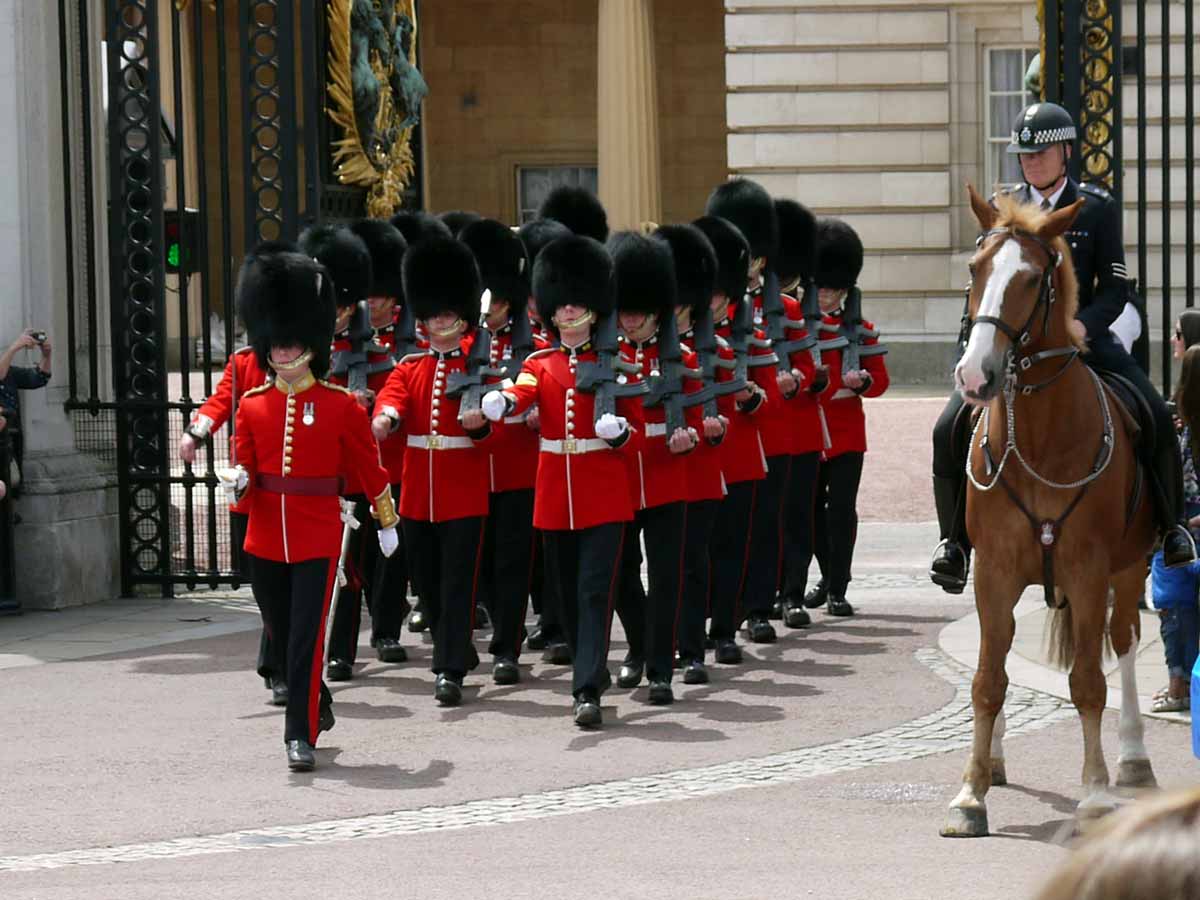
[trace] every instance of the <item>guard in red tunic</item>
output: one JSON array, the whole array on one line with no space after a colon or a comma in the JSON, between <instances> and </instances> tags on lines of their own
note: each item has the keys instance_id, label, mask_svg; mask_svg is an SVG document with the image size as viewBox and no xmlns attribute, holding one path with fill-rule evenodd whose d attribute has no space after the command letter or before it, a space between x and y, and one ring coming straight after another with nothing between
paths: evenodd
<instances>
[{"instance_id":1,"label":"guard in red tunic","mask_svg":"<svg viewBox=\"0 0 1200 900\"><path fill-rule=\"evenodd\" d=\"M600 696L611 684L607 661L610 626L625 524L633 519L625 456L638 452L642 418L641 399L621 389L613 357L618 354L613 315L612 259L602 244L585 237L574 235L557 239L544 248L533 266L533 289L542 318L558 332L559 346L530 355L513 387L484 397L484 411L492 421L522 413L535 403L539 406L541 435L533 524L543 532L548 572L561 597L566 632L573 654L574 722L583 728L601 725Z\"/></svg>"},{"instance_id":2,"label":"guard in red tunic","mask_svg":"<svg viewBox=\"0 0 1200 900\"><path fill-rule=\"evenodd\" d=\"M444 706L461 704L463 679L480 662L472 640L484 521L487 515L490 483L487 448L475 445L488 437L492 428L478 409L470 409L470 396L482 396L482 386L459 393L459 384L473 376L482 377L486 361L477 359L475 324L479 319L481 286L478 268L469 248L456 239L432 237L410 245L403 262L404 297L418 320L423 322L430 339L430 351L408 356L397 366L376 399L375 434L380 441L396 440L395 431L403 422L406 450L400 508L408 560L434 642L435 699Z\"/></svg>"},{"instance_id":3,"label":"guard in red tunic","mask_svg":"<svg viewBox=\"0 0 1200 900\"><path fill-rule=\"evenodd\" d=\"M345 473L366 490L381 525L379 541L385 555L397 548L396 519L386 471L381 467L366 415L358 401L345 390L316 379L328 369L335 308L332 282L324 268L300 252L250 256L239 279L238 306L261 369L269 365L277 374L275 381L245 393L236 415L237 466L218 473L228 491L242 493L249 515L244 551L251 556L254 593L274 642L286 644L288 694L284 736L290 769L312 770L317 735L333 725L332 700L322 680L325 625L333 590L342 533L340 495Z\"/></svg>"},{"instance_id":4,"label":"guard in red tunic","mask_svg":"<svg viewBox=\"0 0 1200 900\"><path fill-rule=\"evenodd\" d=\"M735 414L733 394L721 386L732 386L732 351L716 336L710 306L715 289L718 267L716 251L704 232L692 225L669 225L660 227L652 236L667 243L672 251L678 295L674 313L681 344L689 358L700 371L706 399L701 409L703 435L687 457L687 504L684 546L683 591L677 631L678 656L685 684L704 684L710 680L705 665L705 628L710 596L710 546L717 516L726 493L722 469L722 445L730 417Z\"/></svg>"},{"instance_id":5,"label":"guard in red tunic","mask_svg":"<svg viewBox=\"0 0 1200 900\"><path fill-rule=\"evenodd\" d=\"M538 433L527 421L528 413L493 423L493 436L487 446L491 500L485 532L480 584L483 604L489 608L494 632L488 649L493 657L493 680L502 686L520 681L518 663L531 584L535 536L533 525L534 488L538 454ZM463 227L459 237L472 251L479 266L483 286L491 297L483 322L490 335L489 367L511 382L516 380L526 357L534 350L533 334L525 309L531 291L529 262L522 240L511 228L496 220L480 219Z\"/></svg>"},{"instance_id":6,"label":"guard in red tunic","mask_svg":"<svg viewBox=\"0 0 1200 900\"><path fill-rule=\"evenodd\" d=\"M684 395L702 389L694 354L682 350L675 325L677 289L670 244L632 232L621 232L610 238L609 249L614 261L617 307L622 335L621 344L623 360L634 365L651 392L643 400L645 421L644 440L635 457L628 458L635 510L633 523L626 529L622 560L621 587L616 608L625 629L629 650L618 675L618 686L631 689L639 684L644 672L649 682L649 703L657 705L673 703L671 682L675 658L675 637L682 592L683 549L688 493L688 466L686 457L699 444L700 406L683 407ZM641 573L641 537L645 537L648 584L643 588Z\"/></svg>"},{"instance_id":7,"label":"guard in red tunic","mask_svg":"<svg viewBox=\"0 0 1200 900\"><path fill-rule=\"evenodd\" d=\"M827 613L834 616L852 616L854 611L844 595L849 584L858 523L856 503L866 447L865 417L861 398L882 396L890 383L885 363L886 346L880 343L877 329L861 317L861 295L856 283L863 264L863 246L856 232L843 221L822 218L817 227L816 283L825 320L822 329L846 339L846 346L829 354L830 390L820 398L821 414L828 439L820 467L815 522L815 550L824 576L808 605L815 606L824 598ZM802 559L798 562L806 573L809 560Z\"/></svg>"},{"instance_id":8,"label":"guard in red tunic","mask_svg":"<svg viewBox=\"0 0 1200 900\"><path fill-rule=\"evenodd\" d=\"M756 488L766 477L766 460L758 423L767 411L767 392L759 383L774 384L774 355L763 346L752 345L757 339L745 300L751 248L740 230L729 221L715 216L704 216L694 223L712 243L718 259L717 277L710 303L716 334L732 356L733 324L731 312L742 312L746 329L745 389L734 395L735 405L729 412L728 433L721 446L722 473L727 492L717 517L710 546L711 573L709 637L715 642L714 659L721 664L739 664L743 656L734 636L742 617L742 597L745 589Z\"/></svg>"}]
</instances>

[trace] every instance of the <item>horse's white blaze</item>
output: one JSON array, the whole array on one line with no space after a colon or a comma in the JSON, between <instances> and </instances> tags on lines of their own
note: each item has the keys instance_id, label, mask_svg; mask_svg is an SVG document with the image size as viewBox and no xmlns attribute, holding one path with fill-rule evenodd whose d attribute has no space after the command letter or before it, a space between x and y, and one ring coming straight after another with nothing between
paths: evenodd
<instances>
[{"instance_id":1,"label":"horse's white blaze","mask_svg":"<svg viewBox=\"0 0 1200 900\"><path fill-rule=\"evenodd\" d=\"M1022 248L1018 241L1009 239L994 256L992 262L992 271L981 299L977 315L999 318L1004 297L1008 287L1014 277L1023 270L1032 270L1032 266L1022 258ZM973 326L965 353L955 369L956 386L961 390L977 393L987 381L983 366L993 347L996 329L992 324L980 323Z\"/></svg>"},{"instance_id":2,"label":"horse's white blaze","mask_svg":"<svg viewBox=\"0 0 1200 900\"><path fill-rule=\"evenodd\" d=\"M1140 713L1136 682L1136 662L1137 638L1135 633L1130 647L1127 653L1118 659L1121 676L1122 697L1118 730L1120 747L1119 761L1141 759L1149 759L1144 742L1144 725Z\"/></svg>"}]
</instances>

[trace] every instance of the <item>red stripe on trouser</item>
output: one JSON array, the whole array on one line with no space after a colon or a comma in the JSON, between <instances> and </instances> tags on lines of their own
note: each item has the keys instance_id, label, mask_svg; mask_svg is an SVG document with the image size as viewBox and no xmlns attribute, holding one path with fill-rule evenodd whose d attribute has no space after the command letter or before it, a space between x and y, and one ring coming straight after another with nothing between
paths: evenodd
<instances>
[{"instance_id":1,"label":"red stripe on trouser","mask_svg":"<svg viewBox=\"0 0 1200 900\"><path fill-rule=\"evenodd\" d=\"M794 457L789 455L783 458L787 460L786 469L780 491L780 499L779 512L777 518L777 540L776 569L774 583L774 589L776 597L780 594L783 586L783 566L785 554L785 520L789 506L788 500L793 466Z\"/></svg>"},{"instance_id":2,"label":"red stripe on trouser","mask_svg":"<svg viewBox=\"0 0 1200 900\"><path fill-rule=\"evenodd\" d=\"M685 567L687 532L687 504L684 504L684 512L681 536L678 575L678 591L676 596L672 630L672 657L678 652L678 632L685 586Z\"/></svg>"},{"instance_id":3,"label":"red stripe on trouser","mask_svg":"<svg viewBox=\"0 0 1200 900\"><path fill-rule=\"evenodd\" d=\"M611 633L611 623L613 615L616 589L621 570L621 564L625 534L630 525L622 524L621 534L618 542L616 555L613 566L613 573L608 594L606 622L604 634L604 649L602 655L605 661L605 666L607 669L607 657L610 649Z\"/></svg>"},{"instance_id":4,"label":"red stripe on trouser","mask_svg":"<svg viewBox=\"0 0 1200 900\"><path fill-rule=\"evenodd\" d=\"M309 743L315 746L317 741L321 694L322 673L324 666L326 626L336 579L337 560L331 558L322 600L322 609L314 647L312 664L310 670L310 680L308 702L308 731L310 736Z\"/></svg>"},{"instance_id":5,"label":"red stripe on trouser","mask_svg":"<svg viewBox=\"0 0 1200 900\"><path fill-rule=\"evenodd\" d=\"M515 635L516 642L513 648L514 658L519 657L522 644L524 640L524 625L528 610L529 599L532 586L533 573L536 556L536 543L539 533L534 529L531 534L529 564L527 572L527 579L516 630Z\"/></svg>"},{"instance_id":6,"label":"red stripe on trouser","mask_svg":"<svg viewBox=\"0 0 1200 900\"><path fill-rule=\"evenodd\" d=\"M733 625L735 632L741 622L745 584L748 571L748 565L751 549L751 539L755 510L757 503L757 494L759 485L766 482L756 482L752 488L750 510L747 522L747 531L742 562L741 575L739 580L734 611L734 621Z\"/></svg>"},{"instance_id":7,"label":"red stripe on trouser","mask_svg":"<svg viewBox=\"0 0 1200 900\"><path fill-rule=\"evenodd\" d=\"M487 519L486 515L480 519L480 528L477 543L477 550L470 599L470 629L468 633L472 635L475 627L475 617L478 583L483 555L484 535Z\"/></svg>"}]
</instances>

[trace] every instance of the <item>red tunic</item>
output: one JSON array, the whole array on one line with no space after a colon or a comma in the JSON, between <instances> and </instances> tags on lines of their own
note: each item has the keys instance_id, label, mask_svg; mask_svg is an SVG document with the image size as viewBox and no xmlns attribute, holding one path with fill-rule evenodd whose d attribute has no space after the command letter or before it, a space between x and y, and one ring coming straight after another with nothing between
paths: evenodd
<instances>
[{"instance_id":1,"label":"red tunic","mask_svg":"<svg viewBox=\"0 0 1200 900\"><path fill-rule=\"evenodd\" d=\"M488 443L490 488L492 493L534 489L538 462L539 442L538 431L525 423L526 415L513 415L493 424L493 437ZM491 354L491 366L499 367L512 358L512 334L509 326L492 335ZM534 340L535 347L540 341Z\"/></svg>"},{"instance_id":2,"label":"red tunic","mask_svg":"<svg viewBox=\"0 0 1200 900\"><path fill-rule=\"evenodd\" d=\"M488 514L489 479L487 451L468 436L458 418L460 398L445 396L448 374L465 371L472 338L465 338L460 349L441 353L432 350L407 356L398 364L377 396L375 410L403 423L406 429L404 470L406 474L401 489L400 516L432 523Z\"/></svg>"},{"instance_id":3,"label":"red tunic","mask_svg":"<svg viewBox=\"0 0 1200 900\"><path fill-rule=\"evenodd\" d=\"M380 456L383 464L388 471L392 484L398 484L402 482L404 450L403 435L399 441L389 439L380 444ZM368 374L367 384L370 391L377 395L386 384L391 371L391 358L389 352L368 353L368 366L382 370ZM331 349L335 354L350 349L350 341L344 336L336 336ZM331 374L328 379L331 383L348 388L348 374ZM347 491L351 494L363 494L361 487L352 476L347 475ZM386 337L394 341L394 335L389 328ZM379 339L381 345L390 346Z\"/></svg>"},{"instance_id":4,"label":"red tunic","mask_svg":"<svg viewBox=\"0 0 1200 900\"><path fill-rule=\"evenodd\" d=\"M685 502L689 499L688 468L687 454L672 454L667 445L670 436L666 434L666 411L662 405L644 407L645 428L641 449L634 455L626 457L635 507L639 509L651 508L675 502ZM641 379L658 370L659 346L655 338L639 345L623 338L621 344L622 358L641 367ZM685 409L686 425L696 429L698 433L702 431L702 408L698 406ZM702 382L692 379L684 379L684 393L694 393L702 389ZM695 354L685 350L682 355L684 366L694 370L698 364Z\"/></svg>"},{"instance_id":5,"label":"red tunic","mask_svg":"<svg viewBox=\"0 0 1200 900\"><path fill-rule=\"evenodd\" d=\"M880 397L887 389L890 383L884 355L862 357L862 367L870 373L872 379L868 388L860 395L845 386L842 380L842 350L823 351L823 361L830 369L830 388L820 399L820 408L828 439L823 458L830 459L847 452L865 452L867 447L862 397ZM822 329L829 333L837 331L842 325L842 311L824 315ZM879 343L877 334L866 338L865 345L870 346ZM862 324L864 329L874 332L874 325L864 320Z\"/></svg>"},{"instance_id":6,"label":"red tunic","mask_svg":"<svg viewBox=\"0 0 1200 900\"><path fill-rule=\"evenodd\" d=\"M225 425L231 414L235 401L239 402L248 391L269 382L272 378L258 364L256 355L249 346L236 351L229 357L224 372L213 393L192 415L190 426L200 434L211 434ZM241 502L231 505L231 511L246 514L248 507L244 497ZM236 453L230 459L232 465L237 463Z\"/></svg>"},{"instance_id":7,"label":"red tunic","mask_svg":"<svg viewBox=\"0 0 1200 900\"><path fill-rule=\"evenodd\" d=\"M553 452L544 446L540 451L535 491L534 526L543 530L580 530L606 523L630 521L634 512L629 490L625 457L636 455L643 426L641 398L617 398L617 414L626 418L632 432L617 450L607 447L574 453ZM597 361L597 354L587 345L574 351L559 347L540 351L527 358L516 384L507 391L517 401L513 414L523 413L535 402L539 408L541 440L552 442L560 449L566 449L569 440L581 451L597 439L594 428L594 394L575 390L575 364Z\"/></svg>"},{"instance_id":8,"label":"red tunic","mask_svg":"<svg viewBox=\"0 0 1200 900\"><path fill-rule=\"evenodd\" d=\"M725 482L731 484L766 478L766 455L758 424L768 418L769 401L765 401L749 413L743 412L735 406L728 416L730 420L729 431L721 445L722 455L722 469ZM762 372L767 374L778 396L774 366L764 366L760 368L748 368L748 378L761 385ZM731 334L731 323L728 318L714 324L719 339L727 340ZM760 348L751 348L751 354L760 355L771 351ZM731 348L728 352L728 358L735 358Z\"/></svg>"},{"instance_id":9,"label":"red tunic","mask_svg":"<svg viewBox=\"0 0 1200 900\"><path fill-rule=\"evenodd\" d=\"M796 455L824 450L823 432L821 428L817 395L808 390L815 380L815 369L810 350L792 352L789 359L790 367L800 372L801 388L791 399L785 400L780 396L781 421L786 438L789 453ZM785 294L781 296L785 316L785 331L787 340L803 340L808 336L801 305L795 298ZM763 321L762 306L762 293L760 289L752 294L755 321L758 325Z\"/></svg>"},{"instance_id":10,"label":"red tunic","mask_svg":"<svg viewBox=\"0 0 1200 900\"><path fill-rule=\"evenodd\" d=\"M698 429L700 441L692 452L686 456L688 467L688 501L722 500L727 493L722 468L724 438L718 445L712 445L704 437L702 428L704 412L701 406L698 413L702 426ZM717 398L718 413L731 421L726 430L726 440L736 412L736 405L732 395ZM733 359L733 353L719 337L717 355L724 359ZM716 371L716 381L721 382L731 380L733 376L730 370L718 367ZM685 346L691 351L693 337L690 332L680 336Z\"/></svg>"},{"instance_id":11,"label":"red tunic","mask_svg":"<svg viewBox=\"0 0 1200 900\"><path fill-rule=\"evenodd\" d=\"M282 562L299 562L310 559L339 557L343 529L337 493L313 495L277 491L256 483L257 475L274 476L283 479L336 479L343 473L352 473L375 502L383 525L394 524L388 474L379 463L378 452L364 409L346 390L308 376L290 388L280 380L247 392L236 415L236 439L238 462L249 473L249 485L244 497L250 515L244 549L257 557Z\"/></svg>"}]
</instances>

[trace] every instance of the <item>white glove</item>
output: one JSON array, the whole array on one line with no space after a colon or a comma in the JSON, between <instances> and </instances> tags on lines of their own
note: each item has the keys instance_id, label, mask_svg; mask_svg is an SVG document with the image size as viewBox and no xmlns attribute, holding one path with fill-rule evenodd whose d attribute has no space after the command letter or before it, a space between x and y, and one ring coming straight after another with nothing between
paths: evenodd
<instances>
[{"instance_id":1,"label":"white glove","mask_svg":"<svg viewBox=\"0 0 1200 900\"><path fill-rule=\"evenodd\" d=\"M508 402L506 396L500 391L489 391L482 399L481 404L481 410L488 419L492 421L499 421L503 419L508 409Z\"/></svg>"},{"instance_id":2,"label":"white glove","mask_svg":"<svg viewBox=\"0 0 1200 900\"><path fill-rule=\"evenodd\" d=\"M616 440L623 436L628 430L628 422L624 417L616 416L610 413L605 413L595 422L595 431L597 436L606 440Z\"/></svg>"},{"instance_id":3,"label":"white glove","mask_svg":"<svg viewBox=\"0 0 1200 900\"><path fill-rule=\"evenodd\" d=\"M230 503L235 502L239 494L245 490L248 485L248 474L244 468L240 466L217 469L215 474Z\"/></svg>"},{"instance_id":4,"label":"white glove","mask_svg":"<svg viewBox=\"0 0 1200 900\"><path fill-rule=\"evenodd\" d=\"M395 526L378 530L378 538L381 551L385 557L391 557L399 547L399 538Z\"/></svg>"},{"instance_id":5,"label":"white glove","mask_svg":"<svg viewBox=\"0 0 1200 900\"><path fill-rule=\"evenodd\" d=\"M344 524L349 526L351 530L357 530L361 524L354 514L354 504L343 499L340 502L341 509L340 514L340 519Z\"/></svg>"}]
</instances>

